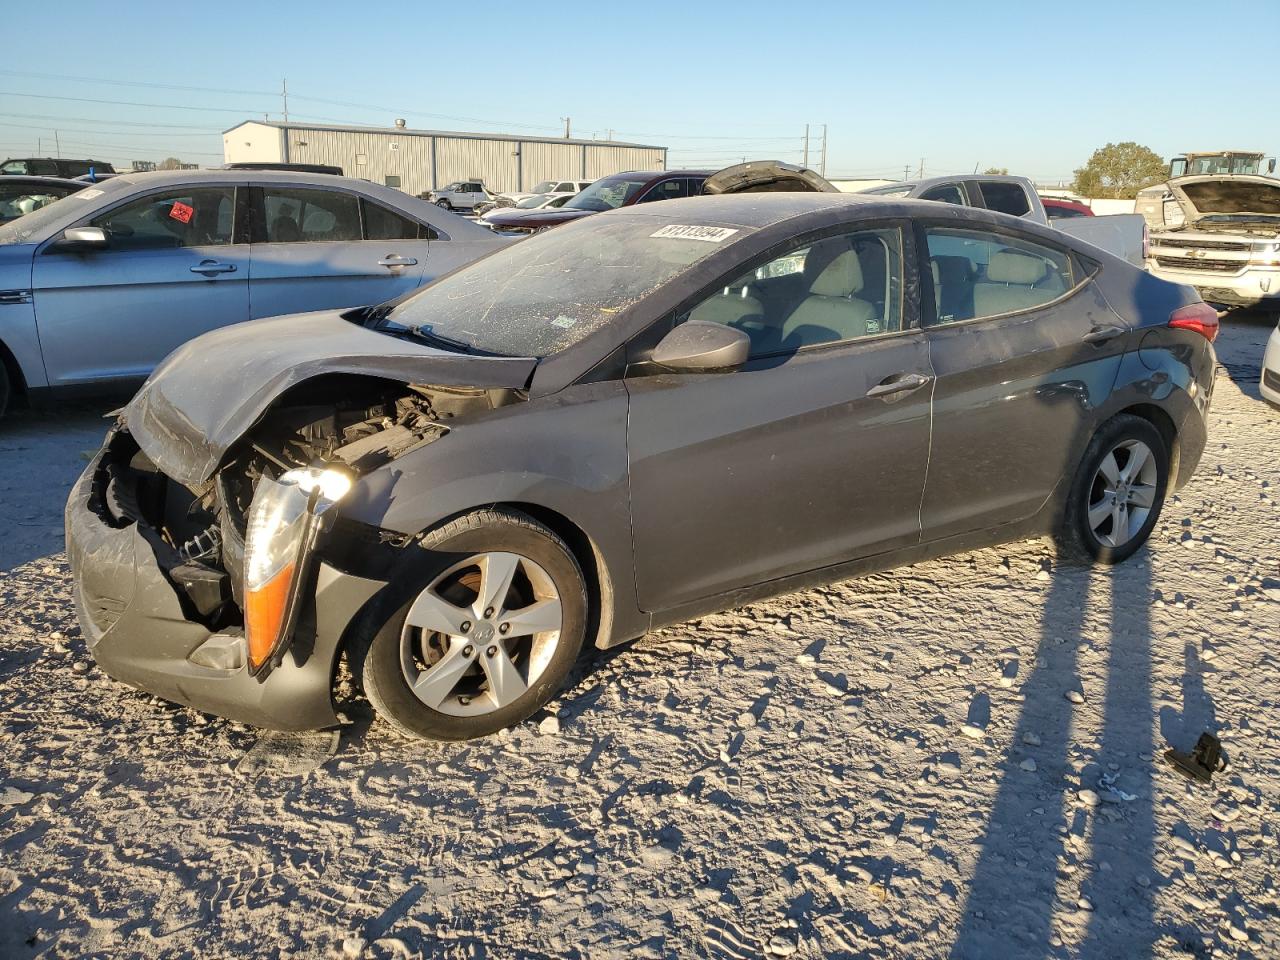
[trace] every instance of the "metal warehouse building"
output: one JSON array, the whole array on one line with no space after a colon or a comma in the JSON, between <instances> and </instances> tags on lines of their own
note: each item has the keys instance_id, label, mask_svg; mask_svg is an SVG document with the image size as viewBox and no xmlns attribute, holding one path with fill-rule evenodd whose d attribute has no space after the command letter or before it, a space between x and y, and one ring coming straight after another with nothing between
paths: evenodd
<instances>
[{"instance_id":1,"label":"metal warehouse building","mask_svg":"<svg viewBox=\"0 0 1280 960\"><path fill-rule=\"evenodd\" d=\"M223 133L225 162L283 162L333 165L342 168L346 175L392 186L414 195L460 180L480 180L493 192L529 190L540 181L555 179L594 179L621 171L666 169L667 147L615 142L408 129L399 123L390 128L301 124L270 121L247 121Z\"/></svg>"}]
</instances>

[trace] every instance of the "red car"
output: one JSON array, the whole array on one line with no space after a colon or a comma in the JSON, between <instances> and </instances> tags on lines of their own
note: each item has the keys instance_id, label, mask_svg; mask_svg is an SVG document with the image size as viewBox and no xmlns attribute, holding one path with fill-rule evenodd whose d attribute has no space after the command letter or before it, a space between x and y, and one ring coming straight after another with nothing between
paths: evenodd
<instances>
[{"instance_id":1,"label":"red car","mask_svg":"<svg viewBox=\"0 0 1280 960\"><path fill-rule=\"evenodd\" d=\"M530 233L599 212L635 204L682 197L729 192L794 191L833 192L837 189L813 171L801 166L772 160L744 162L718 171L688 170L628 172L611 175L597 180L558 209L508 210L487 215L486 223L490 228L502 233Z\"/></svg>"},{"instance_id":2,"label":"red car","mask_svg":"<svg viewBox=\"0 0 1280 960\"><path fill-rule=\"evenodd\" d=\"M1085 204L1065 199L1042 197L1042 201L1047 216L1050 220L1080 217L1094 217L1094 212Z\"/></svg>"}]
</instances>

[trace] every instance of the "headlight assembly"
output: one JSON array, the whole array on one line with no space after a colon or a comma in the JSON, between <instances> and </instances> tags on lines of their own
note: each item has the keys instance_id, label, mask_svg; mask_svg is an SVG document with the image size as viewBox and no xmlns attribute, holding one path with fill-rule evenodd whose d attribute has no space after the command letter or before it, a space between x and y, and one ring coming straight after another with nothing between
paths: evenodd
<instances>
[{"instance_id":1,"label":"headlight assembly","mask_svg":"<svg viewBox=\"0 0 1280 960\"><path fill-rule=\"evenodd\" d=\"M314 544L327 512L350 491L352 480L348 474L332 469L304 468L285 472L277 481L263 476L258 485L249 511L245 541L244 578L245 621L249 674L265 678L264 668L272 663L291 635L299 608L299 591L306 578Z\"/></svg>"}]
</instances>

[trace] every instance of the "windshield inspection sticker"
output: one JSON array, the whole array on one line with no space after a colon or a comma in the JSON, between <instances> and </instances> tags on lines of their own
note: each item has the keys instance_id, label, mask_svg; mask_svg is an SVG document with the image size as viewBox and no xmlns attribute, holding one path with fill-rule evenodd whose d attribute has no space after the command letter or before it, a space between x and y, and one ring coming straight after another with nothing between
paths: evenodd
<instances>
[{"instance_id":1,"label":"windshield inspection sticker","mask_svg":"<svg viewBox=\"0 0 1280 960\"><path fill-rule=\"evenodd\" d=\"M717 227L692 225L668 225L651 234L650 238L666 238L696 240L715 243L719 243L738 232L738 229Z\"/></svg>"}]
</instances>

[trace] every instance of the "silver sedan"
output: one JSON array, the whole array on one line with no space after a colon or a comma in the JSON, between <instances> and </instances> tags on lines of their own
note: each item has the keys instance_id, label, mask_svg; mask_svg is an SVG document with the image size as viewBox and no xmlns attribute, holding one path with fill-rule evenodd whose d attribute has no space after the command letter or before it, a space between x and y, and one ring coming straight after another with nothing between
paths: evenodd
<instances>
[{"instance_id":1,"label":"silver sedan","mask_svg":"<svg viewBox=\"0 0 1280 960\"><path fill-rule=\"evenodd\" d=\"M165 355L187 340L218 327L273 315L374 304L395 298L479 258L510 241L427 202L367 181L323 175L261 171L177 171L120 176L83 190L0 227L0 414L13 393L106 389L142 380Z\"/></svg>"}]
</instances>

